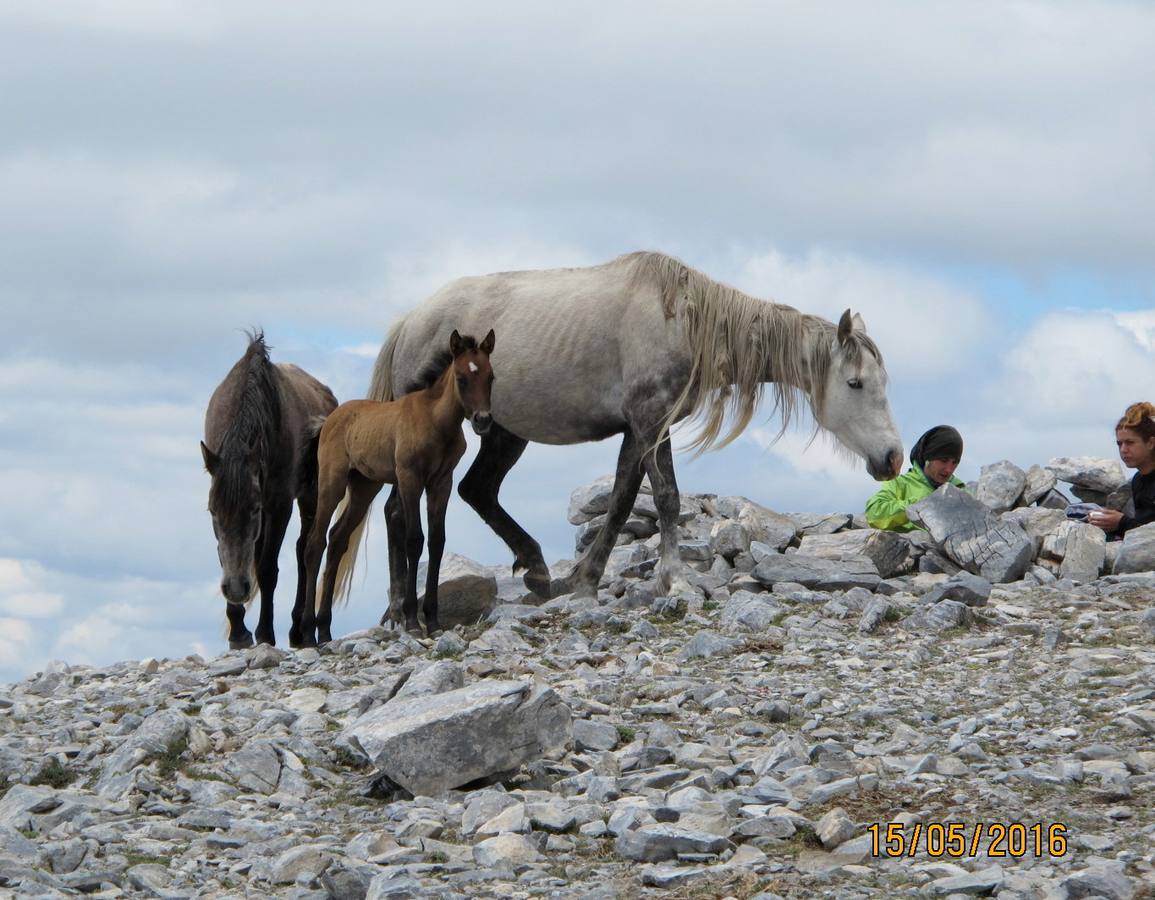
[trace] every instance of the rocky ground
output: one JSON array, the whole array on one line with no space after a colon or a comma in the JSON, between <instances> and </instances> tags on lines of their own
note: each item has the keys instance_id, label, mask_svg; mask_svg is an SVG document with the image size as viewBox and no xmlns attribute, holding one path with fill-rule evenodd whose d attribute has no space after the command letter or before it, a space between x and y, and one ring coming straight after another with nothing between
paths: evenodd
<instances>
[{"instance_id":1,"label":"rocky ground","mask_svg":"<svg viewBox=\"0 0 1155 900\"><path fill-rule=\"evenodd\" d=\"M317 651L262 647L209 659L146 660L97 669L59 664L0 693L0 889L15 896L178 897L874 897L987 895L1002 898L1134 898L1155 893L1155 574L1062 577L1062 560L1038 555L1020 580L1002 585L956 568L948 542L921 536L879 546L846 515L780 516L739 498L684 497L682 557L697 568L692 591L657 597L651 571L655 543L652 501L643 496L596 600L566 596L532 607L512 580L481 572L458 580L472 598L490 596L488 617L428 641L380 629L346 636ZM604 484L577 493L571 511L583 543L605 495ZM999 840L998 824L1026 826Z\"/></svg>"}]
</instances>

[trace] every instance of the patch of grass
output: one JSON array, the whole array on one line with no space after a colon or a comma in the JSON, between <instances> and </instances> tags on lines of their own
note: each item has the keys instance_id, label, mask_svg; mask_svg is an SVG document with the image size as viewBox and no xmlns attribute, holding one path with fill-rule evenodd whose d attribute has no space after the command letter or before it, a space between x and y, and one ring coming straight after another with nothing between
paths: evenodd
<instances>
[{"instance_id":1,"label":"patch of grass","mask_svg":"<svg viewBox=\"0 0 1155 900\"><path fill-rule=\"evenodd\" d=\"M771 626L779 626L790 616L794 614L792 610L784 610L771 618L770 623Z\"/></svg>"},{"instance_id":2,"label":"patch of grass","mask_svg":"<svg viewBox=\"0 0 1155 900\"><path fill-rule=\"evenodd\" d=\"M343 745L339 745L334 750L335 763L340 767L356 770L363 770L369 767L368 761L359 756Z\"/></svg>"},{"instance_id":3,"label":"patch of grass","mask_svg":"<svg viewBox=\"0 0 1155 900\"><path fill-rule=\"evenodd\" d=\"M1130 673L1123 670L1110 666L1103 666L1092 670L1088 674L1094 677L1100 677L1105 678L1125 675Z\"/></svg>"},{"instance_id":4,"label":"patch of grass","mask_svg":"<svg viewBox=\"0 0 1155 900\"><path fill-rule=\"evenodd\" d=\"M703 612L713 612L720 608L720 604L712 599L708 599L703 602Z\"/></svg>"},{"instance_id":5,"label":"patch of grass","mask_svg":"<svg viewBox=\"0 0 1155 900\"><path fill-rule=\"evenodd\" d=\"M795 857L805 850L822 850L822 844L815 830L807 825L797 829L794 835L787 839L784 846L785 852Z\"/></svg>"},{"instance_id":6,"label":"patch of grass","mask_svg":"<svg viewBox=\"0 0 1155 900\"><path fill-rule=\"evenodd\" d=\"M354 793L345 787L336 791L329 797L321 801L320 805L324 808L329 809L347 808L352 806L365 807L378 807L382 805L380 801Z\"/></svg>"},{"instance_id":7,"label":"patch of grass","mask_svg":"<svg viewBox=\"0 0 1155 900\"><path fill-rule=\"evenodd\" d=\"M617 725L616 728L620 742L627 744L632 743L636 737L636 730L631 727L623 725Z\"/></svg>"},{"instance_id":8,"label":"patch of grass","mask_svg":"<svg viewBox=\"0 0 1155 900\"><path fill-rule=\"evenodd\" d=\"M18 829L19 833L26 838L31 840L37 837L38 833L35 829L29 828L22 828Z\"/></svg>"},{"instance_id":9,"label":"patch of grass","mask_svg":"<svg viewBox=\"0 0 1155 900\"><path fill-rule=\"evenodd\" d=\"M429 863L438 864L449 863L449 856L441 850L435 850L425 854L425 861Z\"/></svg>"},{"instance_id":10,"label":"patch of grass","mask_svg":"<svg viewBox=\"0 0 1155 900\"><path fill-rule=\"evenodd\" d=\"M56 789L62 789L73 783L78 777L76 772L68 767L63 765L55 757L45 761L35 776L31 779L30 784L49 786Z\"/></svg>"},{"instance_id":11,"label":"patch of grass","mask_svg":"<svg viewBox=\"0 0 1155 900\"><path fill-rule=\"evenodd\" d=\"M227 778L213 771L205 770L195 766L185 765L180 770L183 774L192 779L204 781L214 781L222 783L230 783Z\"/></svg>"},{"instance_id":12,"label":"patch of grass","mask_svg":"<svg viewBox=\"0 0 1155 900\"><path fill-rule=\"evenodd\" d=\"M106 708L107 712L111 714L111 721L114 723L118 722L127 712L131 711L132 707L126 704L115 704Z\"/></svg>"},{"instance_id":13,"label":"patch of grass","mask_svg":"<svg viewBox=\"0 0 1155 900\"><path fill-rule=\"evenodd\" d=\"M774 653L781 652L783 648L782 642L771 638L763 637L752 637L745 640L742 650L743 652L758 653Z\"/></svg>"},{"instance_id":14,"label":"patch of grass","mask_svg":"<svg viewBox=\"0 0 1155 900\"><path fill-rule=\"evenodd\" d=\"M910 615L910 610L908 609L895 606L889 606L884 616L884 620L892 623L900 621Z\"/></svg>"},{"instance_id":15,"label":"patch of grass","mask_svg":"<svg viewBox=\"0 0 1155 900\"><path fill-rule=\"evenodd\" d=\"M181 758L188 748L188 736L181 736L170 741L165 750L155 756L153 760L157 765L157 774L163 778L172 778L181 768Z\"/></svg>"},{"instance_id":16,"label":"patch of grass","mask_svg":"<svg viewBox=\"0 0 1155 900\"><path fill-rule=\"evenodd\" d=\"M712 900L723 897L732 897L738 900L747 900L778 885L773 880L764 878L750 872L736 872L728 876L705 878L687 885L664 892L662 896L676 900Z\"/></svg>"},{"instance_id":17,"label":"patch of grass","mask_svg":"<svg viewBox=\"0 0 1155 900\"><path fill-rule=\"evenodd\" d=\"M125 858L129 867L148 864L159 865L169 868L171 861L171 857L127 852Z\"/></svg>"}]
</instances>

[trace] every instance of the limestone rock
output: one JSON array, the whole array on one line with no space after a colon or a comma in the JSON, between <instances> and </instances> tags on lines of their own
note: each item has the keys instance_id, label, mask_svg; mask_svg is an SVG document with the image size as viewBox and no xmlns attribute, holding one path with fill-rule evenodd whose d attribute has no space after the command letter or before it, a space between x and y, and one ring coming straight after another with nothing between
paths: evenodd
<instances>
[{"instance_id":1,"label":"limestone rock","mask_svg":"<svg viewBox=\"0 0 1155 900\"><path fill-rule=\"evenodd\" d=\"M1076 487L1106 495L1118 489L1128 481L1126 473L1118 459L1084 456L1054 458L1047 463L1045 468L1056 476L1059 481L1067 482Z\"/></svg>"},{"instance_id":2,"label":"limestone rock","mask_svg":"<svg viewBox=\"0 0 1155 900\"><path fill-rule=\"evenodd\" d=\"M996 463L982 466L976 492L976 499L995 512L1001 512L1013 508L1022 495L1027 482L1027 473L1006 459Z\"/></svg>"},{"instance_id":3,"label":"limestone rock","mask_svg":"<svg viewBox=\"0 0 1155 900\"><path fill-rule=\"evenodd\" d=\"M797 553L778 557L768 557L756 565L752 573L754 578L770 588L779 583L794 583L821 590L836 590L862 586L872 590L882 580L873 561L864 557L835 560L829 560Z\"/></svg>"},{"instance_id":4,"label":"limestone rock","mask_svg":"<svg viewBox=\"0 0 1155 900\"><path fill-rule=\"evenodd\" d=\"M445 552L439 572L438 593L438 607L440 626L447 629L459 625L472 625L484 619L495 607L497 600L497 583L492 573L485 567L465 557L449 552ZM424 587L427 576L427 563L423 562L418 566L419 609L424 601Z\"/></svg>"},{"instance_id":5,"label":"limestone rock","mask_svg":"<svg viewBox=\"0 0 1155 900\"><path fill-rule=\"evenodd\" d=\"M368 711L344 731L345 738L355 739L382 772L413 794L438 796L447 790L488 775L512 770L554 748L564 746L571 736L570 711L553 690L521 681L484 681L436 696L420 697Z\"/></svg>"},{"instance_id":6,"label":"limestone rock","mask_svg":"<svg viewBox=\"0 0 1155 900\"><path fill-rule=\"evenodd\" d=\"M1014 522L997 519L987 507L961 489L947 483L925 499L909 507L907 511L911 521L925 528L945 554L961 567L994 583L1003 583L1019 580L1032 562L1034 545L1023 529Z\"/></svg>"},{"instance_id":7,"label":"limestone rock","mask_svg":"<svg viewBox=\"0 0 1155 900\"><path fill-rule=\"evenodd\" d=\"M1125 534L1112 571L1119 574L1155 571L1155 522L1128 530Z\"/></svg>"}]
</instances>

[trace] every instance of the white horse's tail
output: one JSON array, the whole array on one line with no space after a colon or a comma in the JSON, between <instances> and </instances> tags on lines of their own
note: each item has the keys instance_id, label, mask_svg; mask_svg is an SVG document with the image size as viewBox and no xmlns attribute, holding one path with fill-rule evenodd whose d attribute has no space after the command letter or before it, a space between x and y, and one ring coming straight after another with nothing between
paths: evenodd
<instances>
[{"instance_id":1,"label":"white horse's tail","mask_svg":"<svg viewBox=\"0 0 1155 900\"><path fill-rule=\"evenodd\" d=\"M346 551L339 562L335 582L332 603L334 607L343 605L347 602L351 587L354 568L362 543L367 541L369 514L368 508L365 514L350 535ZM335 511L334 520L339 521L348 508L349 494L347 490L345 495ZM318 584L317 597L320 601L322 585Z\"/></svg>"},{"instance_id":2,"label":"white horse's tail","mask_svg":"<svg viewBox=\"0 0 1155 900\"><path fill-rule=\"evenodd\" d=\"M396 349L406 317L401 317L393 325L376 359L367 398L371 400L382 401L388 401L396 399L395 390L392 380L392 373L393 361Z\"/></svg>"}]
</instances>

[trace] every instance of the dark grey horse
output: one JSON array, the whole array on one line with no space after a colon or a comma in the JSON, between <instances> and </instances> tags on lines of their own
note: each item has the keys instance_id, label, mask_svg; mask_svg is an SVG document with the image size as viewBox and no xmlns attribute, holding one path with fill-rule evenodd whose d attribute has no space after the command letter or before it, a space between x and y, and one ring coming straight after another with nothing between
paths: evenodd
<instances>
[{"instance_id":1,"label":"dark grey horse","mask_svg":"<svg viewBox=\"0 0 1155 900\"><path fill-rule=\"evenodd\" d=\"M525 569L525 584L541 596L549 596L552 583L539 546L498 503L498 488L529 442L566 444L623 436L606 522L563 588L595 593L613 543L631 510L644 473L650 477L661 530L659 583L666 591L685 580L677 551L678 496L669 437L670 426L687 417L702 420L695 444L702 449L732 441L750 420L765 385L771 383L784 427L805 400L819 425L866 463L868 472L878 480L895 477L904 455L886 395L886 376L882 358L859 318L846 311L838 325L780 304L759 300L712 280L675 259L657 253L634 253L596 267L507 273L457 279L395 324L377 359L369 395L373 400L391 399L423 386L420 375L454 328L469 332L492 327L504 338L494 354L493 426L482 439L480 452L459 485L459 493L513 550L515 572ZM392 494L386 508L392 543L400 506Z\"/></svg>"},{"instance_id":2,"label":"dark grey horse","mask_svg":"<svg viewBox=\"0 0 1155 900\"><path fill-rule=\"evenodd\" d=\"M316 507L315 454L309 452L309 444L316 441L316 420L328 415L338 404L330 389L296 366L271 363L262 333L252 336L246 352L212 394L206 414L205 439L200 443L205 466L212 478L209 496L209 507L222 570L221 591L226 598L230 649L253 646L253 636L243 623L247 605L258 589L262 599L255 640L274 645L273 598L278 578L278 557L295 501L300 511L301 535L297 545L298 581L289 643L296 647L300 640L299 623L305 595L303 556L305 536L309 533Z\"/></svg>"}]
</instances>

